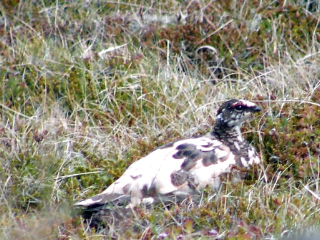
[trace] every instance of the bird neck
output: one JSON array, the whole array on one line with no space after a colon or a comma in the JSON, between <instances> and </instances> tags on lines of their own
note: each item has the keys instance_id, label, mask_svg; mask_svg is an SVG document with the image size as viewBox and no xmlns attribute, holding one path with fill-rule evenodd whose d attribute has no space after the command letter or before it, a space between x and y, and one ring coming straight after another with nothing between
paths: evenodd
<instances>
[{"instance_id":1,"label":"bird neck","mask_svg":"<svg viewBox=\"0 0 320 240\"><path fill-rule=\"evenodd\" d=\"M244 141L240 128L240 126L229 127L227 122L223 121L222 119L218 118L215 123L213 130L211 133L213 135L218 138L218 139L223 141L226 140L230 139L232 142L235 141Z\"/></svg>"},{"instance_id":2,"label":"bird neck","mask_svg":"<svg viewBox=\"0 0 320 240\"><path fill-rule=\"evenodd\" d=\"M229 147L232 152L236 155L242 155L245 154L246 156L248 151L244 150L248 150L249 146L248 142L243 138L240 128L240 126L231 127L225 126L227 125L222 123L224 122L217 121L212 132L211 131L211 135L218 139L223 143Z\"/></svg>"}]
</instances>

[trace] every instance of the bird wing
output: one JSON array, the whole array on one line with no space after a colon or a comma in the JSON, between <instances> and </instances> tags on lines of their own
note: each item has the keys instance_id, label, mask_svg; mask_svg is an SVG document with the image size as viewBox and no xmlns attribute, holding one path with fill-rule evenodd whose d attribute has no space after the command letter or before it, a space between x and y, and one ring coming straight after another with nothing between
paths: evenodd
<instances>
[{"instance_id":1,"label":"bird wing","mask_svg":"<svg viewBox=\"0 0 320 240\"><path fill-rule=\"evenodd\" d=\"M235 157L228 147L218 140L212 137L202 136L204 137L192 138L178 141L161 147L155 150L145 157L133 163L124 173L120 178L113 183L103 192L89 199L76 203L79 206L89 206L95 204L103 204L117 199L131 197L131 206L138 204L145 198L153 195L180 194L190 194L198 191L204 188L208 185L212 188L216 188L220 183L219 175L230 171L235 162Z\"/></svg>"}]
</instances>

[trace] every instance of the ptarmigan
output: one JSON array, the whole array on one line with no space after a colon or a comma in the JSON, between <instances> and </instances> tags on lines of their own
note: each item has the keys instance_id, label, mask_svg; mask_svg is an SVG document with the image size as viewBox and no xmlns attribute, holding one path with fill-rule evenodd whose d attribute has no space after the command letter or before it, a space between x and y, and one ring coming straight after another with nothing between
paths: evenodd
<instances>
[{"instance_id":1,"label":"ptarmigan","mask_svg":"<svg viewBox=\"0 0 320 240\"><path fill-rule=\"evenodd\" d=\"M222 104L217 113L216 120L213 131L204 136L185 139L170 143L155 150L145 157L135 162L126 170L122 176L101 193L90 198L76 203L75 205L84 207L99 206L117 201L128 202L127 207L133 207L143 202L151 202L155 199L166 199L167 196L186 196L198 193L207 186L213 189L217 189L220 185L220 177L230 172L233 167L248 168L253 164L259 164L261 161L256 151L243 137L240 130L241 125L256 112L262 111L260 107L250 101L233 99Z\"/></svg>"}]
</instances>

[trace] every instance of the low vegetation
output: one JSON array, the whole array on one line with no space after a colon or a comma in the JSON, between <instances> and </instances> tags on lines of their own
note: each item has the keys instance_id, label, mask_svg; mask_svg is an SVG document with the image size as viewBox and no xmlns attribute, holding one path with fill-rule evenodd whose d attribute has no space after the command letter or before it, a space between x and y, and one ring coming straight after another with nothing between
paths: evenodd
<instances>
[{"instance_id":1,"label":"low vegetation","mask_svg":"<svg viewBox=\"0 0 320 240\"><path fill-rule=\"evenodd\" d=\"M312 1L155 1L69 1L5 0L0 3L0 118L0 186L1 239L8 239L278 239L289 237L296 231L304 233L318 228L320 224L319 204L320 146L320 48L319 5ZM135 210L135 214L116 224L106 221L104 230L90 229L72 206L75 202L98 193L121 175L129 165L157 147L177 139L207 133L213 125L216 111L221 102L233 98L243 98L256 102L264 109L260 115L244 126L245 137L258 149L264 162L263 169L252 169L252 178L236 184L226 181L218 192L205 191L198 204L191 200L170 206L156 205L147 210L143 205Z\"/></svg>"}]
</instances>

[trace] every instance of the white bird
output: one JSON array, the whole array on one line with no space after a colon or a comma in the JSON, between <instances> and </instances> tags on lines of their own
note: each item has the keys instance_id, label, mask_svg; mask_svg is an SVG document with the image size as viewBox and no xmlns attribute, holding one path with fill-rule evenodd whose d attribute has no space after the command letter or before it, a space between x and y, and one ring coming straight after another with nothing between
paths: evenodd
<instances>
[{"instance_id":1,"label":"white bird","mask_svg":"<svg viewBox=\"0 0 320 240\"><path fill-rule=\"evenodd\" d=\"M223 103L218 110L213 131L204 136L198 137L194 137L170 143L154 150L150 154L135 162L126 170L122 176L101 193L90 198L76 203L75 205L86 207L100 206L119 201L123 203L127 203L127 207L133 207L141 203L151 203L157 199L165 199L169 196L186 196L198 193L207 186L213 189L217 189L220 185L220 177L232 171L232 167L247 168L254 164L260 164L261 160L254 147L250 146L248 142L243 138L240 129L241 125L255 113L261 111L260 107L250 101L233 99Z\"/></svg>"}]
</instances>

